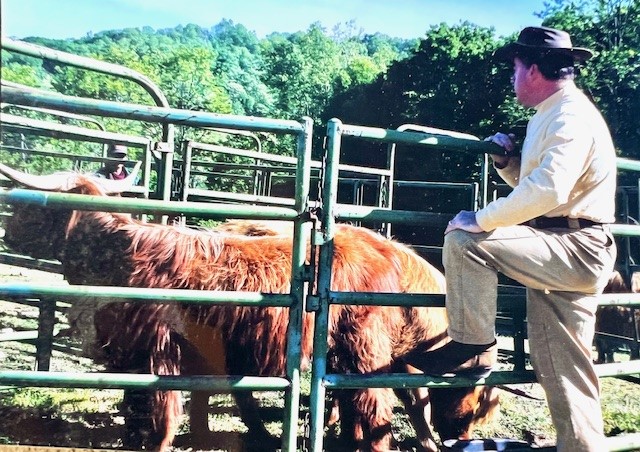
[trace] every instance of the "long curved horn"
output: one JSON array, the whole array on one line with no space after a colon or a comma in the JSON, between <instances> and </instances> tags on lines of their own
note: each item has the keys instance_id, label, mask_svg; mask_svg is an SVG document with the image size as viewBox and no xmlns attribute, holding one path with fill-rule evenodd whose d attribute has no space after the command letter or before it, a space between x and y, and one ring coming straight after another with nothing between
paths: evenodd
<instances>
[{"instance_id":1,"label":"long curved horn","mask_svg":"<svg viewBox=\"0 0 640 452\"><path fill-rule=\"evenodd\" d=\"M70 178L77 176L72 173L57 173L49 175L35 175L22 172L14 169L0 162L0 172L7 177L15 182L19 183L28 187L41 190L52 191L68 189L71 184Z\"/></svg>"},{"instance_id":2,"label":"long curved horn","mask_svg":"<svg viewBox=\"0 0 640 452\"><path fill-rule=\"evenodd\" d=\"M0 163L0 172L13 181L34 189L48 191L67 191L75 187L80 183L79 174L74 172L55 173L50 175L35 175L22 172ZM114 180L103 178L87 176L95 183L101 187L107 194L121 193L128 190L135 184L142 162L138 161L135 165L131 172L125 179L119 180Z\"/></svg>"},{"instance_id":3,"label":"long curved horn","mask_svg":"<svg viewBox=\"0 0 640 452\"><path fill-rule=\"evenodd\" d=\"M98 177L92 177L91 180L100 185L107 194L112 194L125 192L134 186L138 175L142 162L138 161L127 177L120 180L115 180Z\"/></svg>"}]
</instances>

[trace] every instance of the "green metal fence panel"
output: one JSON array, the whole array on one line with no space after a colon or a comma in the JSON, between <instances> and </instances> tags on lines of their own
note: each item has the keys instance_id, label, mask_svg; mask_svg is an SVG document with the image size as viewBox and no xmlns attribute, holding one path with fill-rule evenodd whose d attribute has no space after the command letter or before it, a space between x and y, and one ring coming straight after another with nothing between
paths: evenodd
<instances>
[{"instance_id":1,"label":"green metal fence panel","mask_svg":"<svg viewBox=\"0 0 640 452\"><path fill-rule=\"evenodd\" d=\"M285 409L283 421L282 451L296 450L300 399L301 333L305 290L309 277L306 261L309 228L304 226L310 221L308 210L312 131L313 125L311 118L305 118L300 122L258 118L232 117L207 113L172 110L168 118L159 119L161 114L151 106L152 111L149 115L160 122L183 121L211 125L225 125L239 127L251 125L254 129L295 135L297 139L294 153L297 157L294 201L291 207L237 205L224 203L193 203L125 198L111 198L19 189L0 192L0 202L34 204L42 206L117 212L189 215L205 218L242 218L287 220L293 222L292 263L291 291L287 294L268 294L241 292L220 292L106 287L98 286L64 286L56 287L14 283L0 284L0 294L9 297L39 297L43 300L80 297L108 297L113 301L161 302L218 303L226 302L254 306L280 306L289 308L289 324L287 342L287 378L263 377L173 377L119 374L110 375L102 374L91 375L42 372L34 373L0 372L0 384L48 386L59 387L127 388L134 387L193 390L224 389L284 390L285 394ZM66 108L77 112L84 101L75 99L65 99ZM93 113L106 114L109 107L98 102ZM42 336L43 341L48 337L48 323L43 321L43 328L47 327L47 334ZM140 109L144 106L132 106L128 109Z\"/></svg>"},{"instance_id":2,"label":"green metal fence panel","mask_svg":"<svg viewBox=\"0 0 640 452\"><path fill-rule=\"evenodd\" d=\"M130 80L139 85L150 95L157 106L170 107L167 98L157 85L150 79L144 75L126 67L64 52L33 44L11 39L6 37L1 37L2 50L14 52L83 69L123 78ZM162 124L162 137L160 141L164 144L157 149L161 151L162 167L159 172L158 182L161 192L161 198L165 200L170 199L170 191L175 128L173 124L168 122ZM3 83L3 102L14 103L4 96L5 91L17 85ZM43 105L31 105L38 108ZM71 113L77 113L71 109Z\"/></svg>"},{"instance_id":3,"label":"green metal fence panel","mask_svg":"<svg viewBox=\"0 0 640 452\"><path fill-rule=\"evenodd\" d=\"M321 197L322 201L321 230L318 235L320 244L317 292L309 306L316 312L316 325L314 333L314 350L311 387L309 430L309 451L323 451L325 395L327 388L354 388L383 387L404 388L508 384L536 382L533 371L525 369L523 358L515 360L515 370L494 372L488 378L475 381L459 377L446 379L404 374L349 375L327 374L326 362L329 308L331 304L412 305L427 306L443 306L444 295L349 293L330 291L331 269L336 220L364 219L442 225L447 222L443 216L436 214L421 214L414 212L396 212L380 209L337 205L337 173L343 135L393 143L407 143L415 145L433 146L454 151L481 153L498 153L490 144L458 137L431 136L425 133L407 132L347 125L334 118L327 125L327 138L325 176ZM518 293L508 288L498 296L515 306L520 306L516 328L516 338L520 342L515 351L524 357L524 292ZM640 360L629 363L602 364L597 366L598 376L623 376L640 374ZM600 300L601 305L640 305L640 294L613 294L604 296ZM619 443L610 450L625 450L640 446L639 438L630 436L629 440L614 438ZM612 229L616 234L640 236L640 228L629 225L616 225ZM624 161L624 168L640 169L634 162Z\"/></svg>"},{"instance_id":4,"label":"green metal fence panel","mask_svg":"<svg viewBox=\"0 0 640 452\"><path fill-rule=\"evenodd\" d=\"M148 138L63 124L58 124L50 122L3 113L0 113L0 121L4 131L18 131L34 135L88 142L119 144L140 148L142 152L142 165L143 169L140 185L131 186L129 192L142 194L146 199L149 195L150 189L151 157L150 150L152 141ZM45 155L74 161L74 169L82 170L82 163L97 162L105 163L105 157L94 157L71 154L56 153L51 151L28 150L31 155ZM25 149L2 146L2 149L15 153L25 153ZM124 162L128 165L132 165L134 161Z\"/></svg>"}]
</instances>

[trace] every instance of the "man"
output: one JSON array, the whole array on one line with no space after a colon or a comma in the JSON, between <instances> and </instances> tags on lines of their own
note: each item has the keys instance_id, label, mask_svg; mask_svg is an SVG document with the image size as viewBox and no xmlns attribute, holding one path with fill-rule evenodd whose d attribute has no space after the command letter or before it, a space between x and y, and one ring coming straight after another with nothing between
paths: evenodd
<instances>
[{"instance_id":1,"label":"man","mask_svg":"<svg viewBox=\"0 0 640 452\"><path fill-rule=\"evenodd\" d=\"M513 135L498 133L486 139L504 147L507 155L492 155L493 163L499 174L514 189L508 196L495 200L477 212L461 211L450 221L445 233L443 260L447 282L446 306L450 321L449 331L452 341L435 351L411 353L405 360L431 375L465 375L476 378L487 376L496 360L495 322L498 271L527 286L527 313L530 356L538 380L544 388L557 435L557 451L605 451L599 396L599 383L593 367L591 352L598 296L602 291L615 264L616 248L607 224L615 221L616 157L609 131L598 110L574 84L574 65L591 57L590 50L574 47L567 32L544 27L529 27L522 30L517 41L498 49L495 54L498 59L512 61L514 65L513 85L517 99L522 105L537 110L528 125L520 156L514 155Z\"/></svg>"},{"instance_id":2,"label":"man","mask_svg":"<svg viewBox=\"0 0 640 452\"><path fill-rule=\"evenodd\" d=\"M117 180L125 179L129 174L125 167L123 161L127 159L127 148L123 145L112 145L107 152L107 157L122 160L120 161L109 161L103 167L98 170L96 174L101 177Z\"/></svg>"}]
</instances>

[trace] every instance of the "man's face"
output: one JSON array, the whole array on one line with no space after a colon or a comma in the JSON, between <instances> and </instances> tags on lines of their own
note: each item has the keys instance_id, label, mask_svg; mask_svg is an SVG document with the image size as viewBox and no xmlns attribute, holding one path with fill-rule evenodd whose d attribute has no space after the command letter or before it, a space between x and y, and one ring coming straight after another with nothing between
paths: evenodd
<instances>
[{"instance_id":1,"label":"man's face","mask_svg":"<svg viewBox=\"0 0 640 452\"><path fill-rule=\"evenodd\" d=\"M106 169L107 168L113 172L118 170L124 167L124 165L122 162L114 161L110 161L105 164Z\"/></svg>"},{"instance_id":2,"label":"man's face","mask_svg":"<svg viewBox=\"0 0 640 452\"><path fill-rule=\"evenodd\" d=\"M532 76L532 67L527 67L518 57L514 57L514 72L512 78L513 88L519 103L526 107L532 107L536 105L536 103L533 99L533 90L531 74Z\"/></svg>"}]
</instances>

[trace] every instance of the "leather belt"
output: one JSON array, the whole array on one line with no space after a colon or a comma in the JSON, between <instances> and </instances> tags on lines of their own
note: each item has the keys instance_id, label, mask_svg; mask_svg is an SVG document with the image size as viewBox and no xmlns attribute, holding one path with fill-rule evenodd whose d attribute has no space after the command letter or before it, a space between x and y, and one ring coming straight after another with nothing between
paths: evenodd
<instances>
[{"instance_id":1,"label":"leather belt","mask_svg":"<svg viewBox=\"0 0 640 452\"><path fill-rule=\"evenodd\" d=\"M539 229L557 228L574 229L580 229L593 226L602 225L602 223L586 219L563 217L546 217L542 216L530 220L522 224Z\"/></svg>"}]
</instances>

